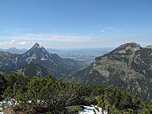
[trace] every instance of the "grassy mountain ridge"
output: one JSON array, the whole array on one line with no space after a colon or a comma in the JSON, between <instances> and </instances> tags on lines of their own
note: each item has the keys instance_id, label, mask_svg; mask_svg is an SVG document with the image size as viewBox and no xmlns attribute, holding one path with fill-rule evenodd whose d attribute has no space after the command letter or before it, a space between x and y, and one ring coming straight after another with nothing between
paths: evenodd
<instances>
[{"instance_id":1,"label":"grassy mountain ridge","mask_svg":"<svg viewBox=\"0 0 152 114\"><path fill-rule=\"evenodd\" d=\"M76 73L72 76L67 79L67 80L72 81L79 84L83 84L104 87L110 87L114 88L116 87L123 91L128 91L133 94L138 93L139 95L144 101L152 98L152 52L152 48L142 48L139 44L133 43L127 43L120 46L109 53L106 54L102 56L96 58L94 62L88 67Z\"/></svg>"}]
</instances>

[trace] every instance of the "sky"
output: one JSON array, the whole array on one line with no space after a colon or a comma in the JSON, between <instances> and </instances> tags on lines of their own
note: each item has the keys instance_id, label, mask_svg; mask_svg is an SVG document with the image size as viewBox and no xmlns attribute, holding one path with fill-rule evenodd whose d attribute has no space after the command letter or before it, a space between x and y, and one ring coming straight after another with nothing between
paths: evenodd
<instances>
[{"instance_id":1,"label":"sky","mask_svg":"<svg viewBox=\"0 0 152 114\"><path fill-rule=\"evenodd\" d=\"M37 42L47 48L63 49L64 48L95 48L112 47L116 47L124 43L133 42L139 43L142 46L152 45L152 0L0 0L0 48L4 48L4 49L12 47L21 48L31 48L32 45Z\"/></svg>"}]
</instances>

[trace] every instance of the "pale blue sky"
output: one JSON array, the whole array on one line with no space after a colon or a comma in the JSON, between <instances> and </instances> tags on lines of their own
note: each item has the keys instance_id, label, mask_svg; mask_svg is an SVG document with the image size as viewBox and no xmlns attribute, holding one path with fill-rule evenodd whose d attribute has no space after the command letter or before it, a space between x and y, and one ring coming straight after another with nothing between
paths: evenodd
<instances>
[{"instance_id":1,"label":"pale blue sky","mask_svg":"<svg viewBox=\"0 0 152 114\"><path fill-rule=\"evenodd\" d=\"M45 47L50 48L90 48L111 47L115 47L123 43L130 42L138 42L141 46L152 45L152 0L0 0L0 48L7 48L11 47L24 48L30 48L36 41Z\"/></svg>"}]
</instances>

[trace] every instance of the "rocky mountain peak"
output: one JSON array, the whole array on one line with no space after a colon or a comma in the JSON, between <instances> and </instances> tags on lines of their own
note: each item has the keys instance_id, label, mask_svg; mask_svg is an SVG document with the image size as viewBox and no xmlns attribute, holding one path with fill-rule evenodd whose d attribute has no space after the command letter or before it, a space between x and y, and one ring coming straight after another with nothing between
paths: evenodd
<instances>
[{"instance_id":1,"label":"rocky mountain peak","mask_svg":"<svg viewBox=\"0 0 152 114\"><path fill-rule=\"evenodd\" d=\"M47 51L43 46L41 46L37 43L36 42L32 48L22 55L25 59L26 57L26 61L28 64L34 61L48 60L50 57L50 53L48 52Z\"/></svg>"},{"instance_id":2,"label":"rocky mountain peak","mask_svg":"<svg viewBox=\"0 0 152 114\"><path fill-rule=\"evenodd\" d=\"M32 48L38 48L43 47L41 46L37 43L35 43Z\"/></svg>"},{"instance_id":3,"label":"rocky mountain peak","mask_svg":"<svg viewBox=\"0 0 152 114\"><path fill-rule=\"evenodd\" d=\"M152 77L152 48L151 50L152 45L147 47L143 48L138 44L133 42L131 43L126 43L120 46L111 52L102 56L98 57L96 57L95 61L89 66L86 68L79 71L75 74L68 80L70 80L76 83L81 84L91 85L105 87L110 87L114 88L116 87L123 91L126 90L133 94L138 93L141 98L146 101L147 99L151 99L152 97L151 90L152 92L152 81L151 83Z\"/></svg>"},{"instance_id":4,"label":"rocky mountain peak","mask_svg":"<svg viewBox=\"0 0 152 114\"><path fill-rule=\"evenodd\" d=\"M127 43L123 44L117 48L115 49L118 50L130 50L134 51L142 49L140 48L142 47L138 44L133 42L129 43Z\"/></svg>"},{"instance_id":5,"label":"rocky mountain peak","mask_svg":"<svg viewBox=\"0 0 152 114\"><path fill-rule=\"evenodd\" d=\"M37 43L35 43L33 47L28 51L32 52L47 52L45 48Z\"/></svg>"},{"instance_id":6,"label":"rocky mountain peak","mask_svg":"<svg viewBox=\"0 0 152 114\"><path fill-rule=\"evenodd\" d=\"M138 50L142 49L142 48L139 44L132 42L130 43L126 43L121 45L111 52L110 54L123 55L130 55L137 51Z\"/></svg>"},{"instance_id":7,"label":"rocky mountain peak","mask_svg":"<svg viewBox=\"0 0 152 114\"><path fill-rule=\"evenodd\" d=\"M46 71L57 78L58 77L66 76L74 72L75 72L81 68L81 65L75 61L71 59L63 58L62 58L56 54L52 54L47 51L43 46L41 46L37 43L35 43L33 47L29 50L22 54L13 54L5 52L0 52L0 70L8 70L10 71L15 70L16 74L18 72L22 74L22 72L26 74L25 72L30 73L29 76L31 76L32 75L31 72L35 73L33 75L35 75L36 73L37 76L43 72L45 73L43 69L46 69ZM34 64L33 66L33 63L36 63L36 65ZM42 69L40 66L44 67L43 68Z\"/></svg>"}]
</instances>

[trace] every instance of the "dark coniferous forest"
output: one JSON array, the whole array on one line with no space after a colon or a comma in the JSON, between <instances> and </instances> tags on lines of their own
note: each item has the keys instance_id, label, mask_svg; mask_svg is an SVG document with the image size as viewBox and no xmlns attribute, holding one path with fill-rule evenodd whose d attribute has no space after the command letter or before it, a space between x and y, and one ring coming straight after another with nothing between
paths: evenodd
<instances>
[{"instance_id":1,"label":"dark coniferous forest","mask_svg":"<svg viewBox=\"0 0 152 114\"><path fill-rule=\"evenodd\" d=\"M49 74L47 78L41 78L35 77L31 78L26 76L18 75L12 75L12 74L5 76L1 74L0 75L0 96L1 94L0 100L6 99L4 100L13 102L12 103L11 110L13 110L15 114L19 114L24 112L32 114L71 114L78 113L78 111L83 109L83 105L97 105L108 112L108 114L151 114L152 112L152 101L144 102L142 102L138 96L139 95L130 95L127 91L123 91L123 92L116 88L112 89L113 88L105 88L95 87L84 85L78 85L76 84L63 82L61 79L56 80L50 75ZM1 105L4 109L6 114L10 107L6 109L5 110L6 104Z\"/></svg>"}]
</instances>

